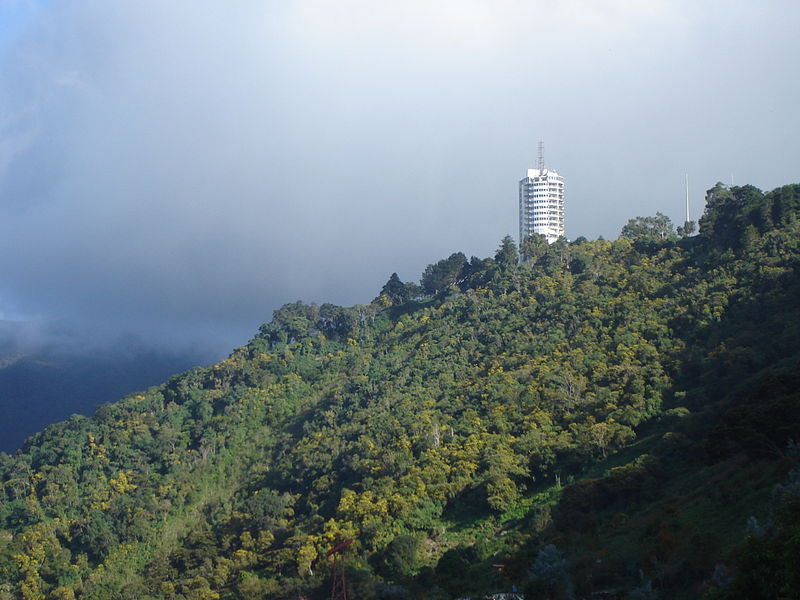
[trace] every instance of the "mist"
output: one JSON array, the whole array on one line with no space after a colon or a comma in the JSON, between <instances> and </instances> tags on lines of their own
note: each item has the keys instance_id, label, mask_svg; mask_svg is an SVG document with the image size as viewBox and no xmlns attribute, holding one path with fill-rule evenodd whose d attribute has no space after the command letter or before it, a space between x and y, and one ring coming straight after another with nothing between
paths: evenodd
<instances>
[{"instance_id":1,"label":"mist","mask_svg":"<svg viewBox=\"0 0 800 600\"><path fill-rule=\"evenodd\" d=\"M151 341L132 334L107 337L102 337L73 330L57 322L14 322L0 321L0 415L0 452L15 452L25 439L55 422L67 419L74 414L91 414L99 405L164 382L172 375L184 371L209 359L208 348L172 344L162 348L156 347Z\"/></svg>"},{"instance_id":2,"label":"mist","mask_svg":"<svg viewBox=\"0 0 800 600\"><path fill-rule=\"evenodd\" d=\"M704 191L719 180L769 189L797 180L799 114L797 110L798 3L705 2L392 2L129 2L85 1L73 3L5 2L0 10L25 14L0 34L0 319L59 323L102 341L126 335L166 348L194 347L211 361L247 340L281 303L297 300L351 304L371 301L394 270L405 280L417 280L425 266L455 251L490 256L503 236L517 232L517 182L534 163L538 140L545 142L546 164L566 177L567 236L616 238L627 219L660 211L683 223L684 175L689 174L694 217L701 211Z\"/></svg>"}]
</instances>

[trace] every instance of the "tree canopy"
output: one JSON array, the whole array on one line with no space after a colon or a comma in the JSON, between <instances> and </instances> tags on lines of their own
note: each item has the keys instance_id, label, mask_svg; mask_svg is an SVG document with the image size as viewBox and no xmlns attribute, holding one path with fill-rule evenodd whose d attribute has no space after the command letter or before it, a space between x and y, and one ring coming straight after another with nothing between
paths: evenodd
<instances>
[{"instance_id":1,"label":"tree canopy","mask_svg":"<svg viewBox=\"0 0 800 600\"><path fill-rule=\"evenodd\" d=\"M623 228L621 232L621 237L634 241L653 242L659 243L675 239L675 234L672 222L669 217L659 212L653 217L637 217L629 220Z\"/></svg>"},{"instance_id":2,"label":"tree canopy","mask_svg":"<svg viewBox=\"0 0 800 600\"><path fill-rule=\"evenodd\" d=\"M460 281L465 269L468 264L466 257L462 252L457 252L450 255L447 259L443 259L433 264L428 265L422 275L421 282L421 289L427 294L433 295L446 290Z\"/></svg>"}]
</instances>

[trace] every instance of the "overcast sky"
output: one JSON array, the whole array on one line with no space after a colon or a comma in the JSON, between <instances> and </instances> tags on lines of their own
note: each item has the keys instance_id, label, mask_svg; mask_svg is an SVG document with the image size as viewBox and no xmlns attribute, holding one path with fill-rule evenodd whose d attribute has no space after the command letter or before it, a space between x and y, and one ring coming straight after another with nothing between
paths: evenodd
<instances>
[{"instance_id":1,"label":"overcast sky","mask_svg":"<svg viewBox=\"0 0 800 600\"><path fill-rule=\"evenodd\" d=\"M703 191L719 180L768 189L799 181L800 101L800 1L495 0L202 2L162 0L49 2L0 0L0 318L52 320L102 332L126 332L161 341L210 343L221 354L246 341L281 303L297 300L350 304L370 301L394 270L405 280L417 280L425 265L457 251L482 257L492 254L505 233L517 236L517 182L536 161L537 141L544 140L546 164L566 177L567 236L615 238L628 218L662 212L683 222L684 176L689 174L694 211L701 210Z\"/></svg>"}]
</instances>

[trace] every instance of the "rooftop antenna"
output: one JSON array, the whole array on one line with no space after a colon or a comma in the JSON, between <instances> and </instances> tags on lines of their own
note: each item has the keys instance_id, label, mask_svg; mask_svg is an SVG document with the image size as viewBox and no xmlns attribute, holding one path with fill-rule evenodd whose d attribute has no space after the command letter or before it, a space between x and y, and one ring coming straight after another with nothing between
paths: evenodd
<instances>
[{"instance_id":1,"label":"rooftop antenna","mask_svg":"<svg viewBox=\"0 0 800 600\"><path fill-rule=\"evenodd\" d=\"M539 141L538 146L538 168L540 172L544 172L544 146L543 141Z\"/></svg>"}]
</instances>

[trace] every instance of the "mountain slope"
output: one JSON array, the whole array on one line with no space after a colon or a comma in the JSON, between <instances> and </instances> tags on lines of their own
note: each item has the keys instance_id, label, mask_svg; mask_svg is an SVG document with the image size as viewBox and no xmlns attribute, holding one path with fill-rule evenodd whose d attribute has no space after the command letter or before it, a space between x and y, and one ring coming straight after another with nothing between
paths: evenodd
<instances>
[{"instance_id":1,"label":"mountain slope","mask_svg":"<svg viewBox=\"0 0 800 600\"><path fill-rule=\"evenodd\" d=\"M103 402L149 385L162 382L172 374L190 367L203 359L201 352L171 351L145 347L141 344L129 341L118 340L101 348L93 347L85 341L65 331L42 333L37 325L21 323L0 322L0 412L4 417L0 422L0 451L13 452L21 446L25 438L49 424L66 418L74 413L89 414ZM37 338L32 342L24 343L27 337Z\"/></svg>"},{"instance_id":2,"label":"mountain slope","mask_svg":"<svg viewBox=\"0 0 800 600\"><path fill-rule=\"evenodd\" d=\"M325 552L338 541L353 539L346 558L353 597L435 598L525 588L532 597L588 596L592 591L643 598L654 589L674 599L706 593L735 598L746 581L748 518L763 547L781 556L791 527L791 440L800 438L796 380L800 355L798 212L800 186L786 186L765 195L750 187L713 190L697 238L663 239L640 222L628 240L524 245L528 264L517 264L514 243L506 238L494 259L467 259L458 253L427 268L421 283L428 296L393 277L373 303L354 307L287 305L248 343L219 364L173 377L165 384L100 408L92 418L74 417L33 437L14 457L0 455L5 497L0 508L0 593L13 598L254 598L325 597L332 569ZM761 560L765 572L780 563Z\"/></svg>"}]
</instances>

